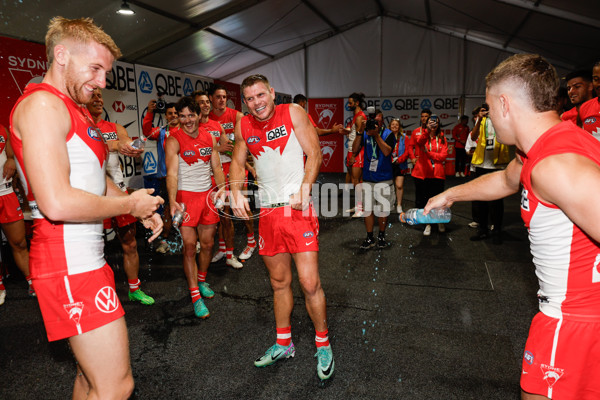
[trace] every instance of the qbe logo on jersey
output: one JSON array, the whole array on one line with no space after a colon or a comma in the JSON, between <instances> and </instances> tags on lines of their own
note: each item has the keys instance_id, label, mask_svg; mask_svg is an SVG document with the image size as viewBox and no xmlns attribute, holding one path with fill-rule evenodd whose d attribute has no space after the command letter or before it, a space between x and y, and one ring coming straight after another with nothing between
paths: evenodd
<instances>
[{"instance_id":1,"label":"qbe logo on jersey","mask_svg":"<svg viewBox=\"0 0 600 400\"><path fill-rule=\"evenodd\" d=\"M267 142L278 139L284 137L288 135L285 125L281 125L281 126L267 132L266 134L267 138Z\"/></svg>"}]
</instances>

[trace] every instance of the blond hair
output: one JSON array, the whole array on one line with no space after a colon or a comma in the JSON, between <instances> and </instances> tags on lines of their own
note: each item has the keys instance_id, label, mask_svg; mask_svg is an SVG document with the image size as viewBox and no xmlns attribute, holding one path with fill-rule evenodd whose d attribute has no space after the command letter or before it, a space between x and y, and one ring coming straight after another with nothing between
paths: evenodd
<instances>
[{"instance_id":1,"label":"blond hair","mask_svg":"<svg viewBox=\"0 0 600 400\"><path fill-rule=\"evenodd\" d=\"M501 63L490 72L486 78L486 84L488 89L496 85L507 81L511 81L524 89L534 109L538 112L543 112L555 110L557 105L557 97L559 85L559 79L555 69L549 62L539 55L535 54L518 54L510 57Z\"/></svg>"},{"instance_id":2,"label":"blond hair","mask_svg":"<svg viewBox=\"0 0 600 400\"><path fill-rule=\"evenodd\" d=\"M111 37L98 26L94 24L93 20L89 18L69 19L60 16L51 18L46 36L46 53L49 64L52 64L54 57L54 49L56 45L67 39L70 39L78 43L85 44L94 41L106 47L111 53L115 59L121 58L122 54L120 50Z\"/></svg>"}]
</instances>

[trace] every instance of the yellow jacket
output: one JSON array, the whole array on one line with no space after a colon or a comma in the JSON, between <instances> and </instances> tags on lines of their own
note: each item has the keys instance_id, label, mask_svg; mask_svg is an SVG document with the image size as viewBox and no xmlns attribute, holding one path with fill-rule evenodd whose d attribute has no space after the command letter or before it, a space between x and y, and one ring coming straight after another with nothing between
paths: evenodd
<instances>
[{"instance_id":1,"label":"yellow jacket","mask_svg":"<svg viewBox=\"0 0 600 400\"><path fill-rule=\"evenodd\" d=\"M486 125L487 117L484 117L480 124L480 131L479 136L477 141L477 145L471 161L472 165L481 165L484 161L486 142ZM498 165L508 164L510 160L509 151L508 146L500 143L494 138L493 161L494 165Z\"/></svg>"}]
</instances>

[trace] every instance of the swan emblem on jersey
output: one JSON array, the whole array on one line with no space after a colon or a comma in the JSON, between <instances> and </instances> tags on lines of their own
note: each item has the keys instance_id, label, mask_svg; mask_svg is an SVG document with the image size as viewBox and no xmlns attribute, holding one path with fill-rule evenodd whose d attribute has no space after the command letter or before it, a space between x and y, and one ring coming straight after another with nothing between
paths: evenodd
<instances>
[{"instance_id":1,"label":"swan emblem on jersey","mask_svg":"<svg viewBox=\"0 0 600 400\"><path fill-rule=\"evenodd\" d=\"M564 375L564 369L560 368L553 367L546 364L541 364L540 368L544 374L544 379L548 385L549 388L552 388L555 383Z\"/></svg>"}]
</instances>

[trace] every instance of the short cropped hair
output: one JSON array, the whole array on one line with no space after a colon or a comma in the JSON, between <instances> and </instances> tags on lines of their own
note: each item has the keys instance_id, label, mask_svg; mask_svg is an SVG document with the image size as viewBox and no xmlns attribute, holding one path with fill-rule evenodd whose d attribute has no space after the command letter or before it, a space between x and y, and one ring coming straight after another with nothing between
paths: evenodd
<instances>
[{"instance_id":1,"label":"short cropped hair","mask_svg":"<svg viewBox=\"0 0 600 400\"><path fill-rule=\"evenodd\" d=\"M255 74L247 77L242 81L240 89L241 93L244 98L244 90L249 87L253 86L255 84L260 82L264 83L268 90L271 88L268 79L263 75L259 74Z\"/></svg>"},{"instance_id":2,"label":"short cropped hair","mask_svg":"<svg viewBox=\"0 0 600 400\"><path fill-rule=\"evenodd\" d=\"M227 94L227 90L226 87L221 84L213 84L215 83L211 84L209 90L207 94L210 96L214 95L214 93L218 90L224 90Z\"/></svg>"},{"instance_id":3,"label":"short cropped hair","mask_svg":"<svg viewBox=\"0 0 600 400\"><path fill-rule=\"evenodd\" d=\"M486 77L486 86L489 89L501 83L509 81L523 88L528 97L533 109L539 112L543 112L555 110L557 105L557 96L559 85L559 80L555 68L541 56L536 54L518 54L510 57L501 63L490 72Z\"/></svg>"},{"instance_id":4,"label":"short cropped hair","mask_svg":"<svg viewBox=\"0 0 600 400\"><path fill-rule=\"evenodd\" d=\"M299 102L305 101L303 102L308 102L308 101L307 97L302 94L296 94L293 99L293 103L299 104Z\"/></svg>"},{"instance_id":5,"label":"short cropped hair","mask_svg":"<svg viewBox=\"0 0 600 400\"><path fill-rule=\"evenodd\" d=\"M191 96L185 96L181 98L180 98L178 102L175 104L175 108L178 113L180 113L183 109L187 107L191 111L195 112L196 114L200 114L200 107Z\"/></svg>"},{"instance_id":6,"label":"short cropped hair","mask_svg":"<svg viewBox=\"0 0 600 400\"><path fill-rule=\"evenodd\" d=\"M567 82L575 78L581 78L585 81L591 83L592 81L592 74L590 70L576 70L578 71L573 71L566 75L565 77L565 81Z\"/></svg>"},{"instance_id":7,"label":"short cropped hair","mask_svg":"<svg viewBox=\"0 0 600 400\"><path fill-rule=\"evenodd\" d=\"M46 53L49 64L52 64L54 57L54 47L64 41L70 39L81 44L87 44L94 41L104 46L108 49L115 59L121 58L122 54L119 48L110 36L106 33L89 18L69 19L60 16L51 18L45 40L46 42Z\"/></svg>"},{"instance_id":8,"label":"short cropped hair","mask_svg":"<svg viewBox=\"0 0 600 400\"><path fill-rule=\"evenodd\" d=\"M198 91L194 91L190 96L193 98L195 98L197 96L201 96L203 95L208 96L208 93L206 91L200 90L196 90Z\"/></svg>"},{"instance_id":9,"label":"short cropped hair","mask_svg":"<svg viewBox=\"0 0 600 400\"><path fill-rule=\"evenodd\" d=\"M432 111L428 108L425 108L421 110L421 114L424 113L428 114L430 116L432 115Z\"/></svg>"}]
</instances>

